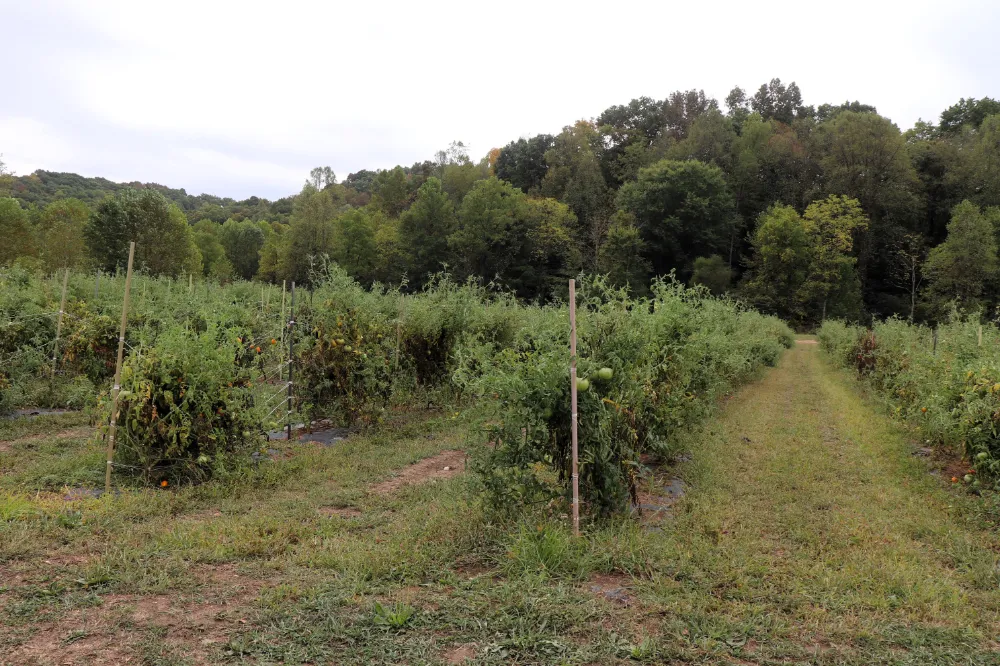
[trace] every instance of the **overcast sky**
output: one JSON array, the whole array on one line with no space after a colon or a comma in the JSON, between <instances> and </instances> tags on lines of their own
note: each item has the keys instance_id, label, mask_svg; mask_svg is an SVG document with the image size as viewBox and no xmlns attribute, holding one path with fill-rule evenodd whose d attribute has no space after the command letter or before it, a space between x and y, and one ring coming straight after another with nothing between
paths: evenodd
<instances>
[{"instance_id":1,"label":"overcast sky","mask_svg":"<svg viewBox=\"0 0 1000 666\"><path fill-rule=\"evenodd\" d=\"M995 37L1000 29L1000 11L987 0L792 2L622 0L589 4L581 1L428 2L215 1L0 0L0 38L5 65L0 83L0 154L19 175L41 168L125 181L139 180L240 199L252 195L276 198L298 191L311 166L330 165L341 179L354 170L384 168L429 159L453 140L465 141L475 159L519 136L558 132L563 126L639 96L663 98L672 91L699 88L722 101L735 84L751 92L772 77L799 84L807 105L855 99L875 106L905 130L920 117L933 120L960 97L1000 96L1000 71Z\"/></svg>"}]
</instances>

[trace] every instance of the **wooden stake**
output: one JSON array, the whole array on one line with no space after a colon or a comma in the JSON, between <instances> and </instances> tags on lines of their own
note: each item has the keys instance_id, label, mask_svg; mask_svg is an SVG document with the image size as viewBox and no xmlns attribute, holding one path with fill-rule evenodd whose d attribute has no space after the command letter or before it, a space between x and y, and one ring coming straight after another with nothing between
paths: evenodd
<instances>
[{"instance_id":1,"label":"wooden stake","mask_svg":"<svg viewBox=\"0 0 1000 666\"><path fill-rule=\"evenodd\" d=\"M936 326L933 330L932 339L932 355L936 355L936 351L938 344L938 330Z\"/></svg>"},{"instance_id":2,"label":"wooden stake","mask_svg":"<svg viewBox=\"0 0 1000 666\"><path fill-rule=\"evenodd\" d=\"M52 376L55 376L57 364L57 356L66 301L66 295L68 283L69 271L66 267L62 289L61 302L58 315L57 328L52 357Z\"/></svg>"},{"instance_id":3,"label":"wooden stake","mask_svg":"<svg viewBox=\"0 0 1000 666\"><path fill-rule=\"evenodd\" d=\"M105 492L110 494L111 486L111 479L117 422L121 375L125 342L125 333L127 320L135 243L131 241L130 246L120 327L115 375L112 393L112 405L106 459L106 482Z\"/></svg>"},{"instance_id":4,"label":"wooden stake","mask_svg":"<svg viewBox=\"0 0 1000 666\"><path fill-rule=\"evenodd\" d=\"M193 295L193 273L189 273L189 295Z\"/></svg>"},{"instance_id":5,"label":"wooden stake","mask_svg":"<svg viewBox=\"0 0 1000 666\"><path fill-rule=\"evenodd\" d=\"M977 334L978 344L981 348L982 344L983 328L981 324L980 326L979 324Z\"/></svg>"},{"instance_id":6,"label":"wooden stake","mask_svg":"<svg viewBox=\"0 0 1000 666\"><path fill-rule=\"evenodd\" d=\"M579 536L579 487L578 464L578 417L577 372L576 307L575 280L570 278L569 283L570 350L571 410L572 474L572 510L573 532L575 536Z\"/></svg>"},{"instance_id":7,"label":"wooden stake","mask_svg":"<svg viewBox=\"0 0 1000 666\"><path fill-rule=\"evenodd\" d=\"M288 374L287 397L286 407L287 411L287 440L292 440L292 425L291 420L293 393L293 349L294 339L293 328L295 324L294 315L295 293L295 283L293 280L291 284L290 309L290 314L288 324L288 351L289 355L288 364Z\"/></svg>"}]
</instances>

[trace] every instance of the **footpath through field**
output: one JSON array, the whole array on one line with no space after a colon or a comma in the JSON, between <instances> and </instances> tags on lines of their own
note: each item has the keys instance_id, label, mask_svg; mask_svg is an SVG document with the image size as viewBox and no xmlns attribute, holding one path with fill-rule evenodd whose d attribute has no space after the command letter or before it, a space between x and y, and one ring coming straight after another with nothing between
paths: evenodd
<instances>
[{"instance_id":1,"label":"footpath through field","mask_svg":"<svg viewBox=\"0 0 1000 666\"><path fill-rule=\"evenodd\" d=\"M983 518L982 503L929 472L926 460L915 455L913 437L867 401L849 375L827 365L817 344L802 339L763 380L739 392L695 446L695 457L688 471L693 490L667 539L681 570L658 585L659 603L679 611L704 645L726 643L737 648L721 658L721 663L1000 664L1000 571L997 566L1000 543Z\"/></svg>"}]
</instances>

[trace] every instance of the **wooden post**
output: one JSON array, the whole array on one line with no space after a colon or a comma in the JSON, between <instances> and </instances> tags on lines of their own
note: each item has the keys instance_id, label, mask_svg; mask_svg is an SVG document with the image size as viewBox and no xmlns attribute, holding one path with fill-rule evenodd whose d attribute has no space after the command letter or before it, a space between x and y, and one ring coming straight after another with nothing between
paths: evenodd
<instances>
[{"instance_id":1,"label":"wooden post","mask_svg":"<svg viewBox=\"0 0 1000 666\"><path fill-rule=\"evenodd\" d=\"M193 295L193 273L189 273L189 295Z\"/></svg>"},{"instance_id":2,"label":"wooden post","mask_svg":"<svg viewBox=\"0 0 1000 666\"><path fill-rule=\"evenodd\" d=\"M982 325L979 325L978 328L977 334L978 346L982 347L982 343L983 329Z\"/></svg>"},{"instance_id":3,"label":"wooden post","mask_svg":"<svg viewBox=\"0 0 1000 666\"><path fill-rule=\"evenodd\" d=\"M66 295L68 283L69 271L66 267L62 289L61 302L58 315L57 328L52 357L52 375L54 378L56 371L58 349L66 301Z\"/></svg>"},{"instance_id":4,"label":"wooden post","mask_svg":"<svg viewBox=\"0 0 1000 666\"><path fill-rule=\"evenodd\" d=\"M131 242L130 246L125 285L117 355L116 368L112 393L112 405L106 459L106 477L105 492L110 494L111 486L111 479L117 422L121 375L125 342L125 333L129 303L130 290L135 246L135 242Z\"/></svg>"},{"instance_id":5,"label":"wooden post","mask_svg":"<svg viewBox=\"0 0 1000 666\"><path fill-rule=\"evenodd\" d=\"M571 414L572 471L571 475L572 487L572 511L573 531L575 536L579 536L579 487L578 464L578 399L577 390L576 307L575 280L570 278L569 283L570 350Z\"/></svg>"},{"instance_id":6,"label":"wooden post","mask_svg":"<svg viewBox=\"0 0 1000 666\"><path fill-rule=\"evenodd\" d=\"M293 393L293 351L294 339L293 328L295 324L294 316L295 292L295 283L293 280L291 284L290 309L289 320L287 325L288 329L288 351L289 355L288 364L288 378L286 408L287 412L286 416L287 426L287 440L292 440L292 425L291 420Z\"/></svg>"},{"instance_id":7,"label":"wooden post","mask_svg":"<svg viewBox=\"0 0 1000 666\"><path fill-rule=\"evenodd\" d=\"M266 287L262 286L261 291L261 311L262 315L264 312L265 292L265 288Z\"/></svg>"},{"instance_id":8,"label":"wooden post","mask_svg":"<svg viewBox=\"0 0 1000 666\"><path fill-rule=\"evenodd\" d=\"M932 355L936 355L936 351L938 344L938 329L936 326L933 330L932 337Z\"/></svg>"}]
</instances>

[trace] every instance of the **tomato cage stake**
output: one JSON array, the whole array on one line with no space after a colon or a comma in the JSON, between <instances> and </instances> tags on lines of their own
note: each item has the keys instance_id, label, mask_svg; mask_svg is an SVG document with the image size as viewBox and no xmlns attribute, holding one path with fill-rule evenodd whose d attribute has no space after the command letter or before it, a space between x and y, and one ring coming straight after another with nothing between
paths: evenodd
<instances>
[{"instance_id":1,"label":"tomato cage stake","mask_svg":"<svg viewBox=\"0 0 1000 666\"><path fill-rule=\"evenodd\" d=\"M131 242L130 247L124 293L123 306L118 344L116 367L112 395L112 403L107 450L105 489L106 494L110 494L111 486L111 475L114 453L118 407L126 328L135 245L135 242Z\"/></svg>"},{"instance_id":2,"label":"tomato cage stake","mask_svg":"<svg viewBox=\"0 0 1000 666\"><path fill-rule=\"evenodd\" d=\"M572 475L572 511L573 531L575 536L579 536L579 487L578 464L578 415L577 366L576 296L575 289L575 279L569 279L570 351L571 409Z\"/></svg>"}]
</instances>

